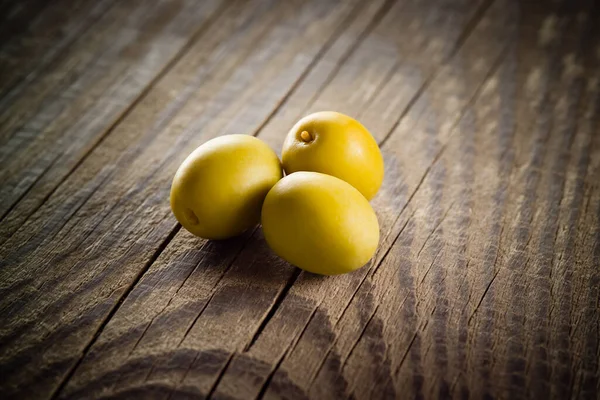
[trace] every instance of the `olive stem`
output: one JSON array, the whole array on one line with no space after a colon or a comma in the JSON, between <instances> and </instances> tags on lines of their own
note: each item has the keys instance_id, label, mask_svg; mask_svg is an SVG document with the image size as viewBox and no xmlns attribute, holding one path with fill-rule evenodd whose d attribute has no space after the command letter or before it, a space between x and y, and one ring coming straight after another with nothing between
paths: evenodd
<instances>
[{"instance_id":1,"label":"olive stem","mask_svg":"<svg viewBox=\"0 0 600 400\"><path fill-rule=\"evenodd\" d=\"M313 140L313 138L309 132L307 131L302 131L300 135L300 138L305 142L309 142Z\"/></svg>"}]
</instances>

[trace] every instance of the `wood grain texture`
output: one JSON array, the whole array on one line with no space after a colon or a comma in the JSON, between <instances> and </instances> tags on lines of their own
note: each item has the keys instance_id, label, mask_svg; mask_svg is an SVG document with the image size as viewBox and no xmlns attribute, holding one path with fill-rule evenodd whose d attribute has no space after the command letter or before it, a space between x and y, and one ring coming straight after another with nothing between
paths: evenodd
<instances>
[{"instance_id":1,"label":"wood grain texture","mask_svg":"<svg viewBox=\"0 0 600 400\"><path fill-rule=\"evenodd\" d=\"M0 267L0 398L289 398L508 398L596 399L600 390L600 12L594 0L541 2L501 0L247 1L94 2L79 0L70 12L61 0L48 3L29 1L27 7L1 3L7 23L2 26L0 96L1 224ZM201 240L181 229L172 216L167 201L171 178L180 162L197 146L218 134L243 133L257 135L278 151L289 128L304 114L330 108L359 118L379 141L386 163L385 183L372 203L380 222L381 244L371 263L344 276L322 277L300 271L274 255L265 244L259 227L237 238L219 242Z\"/></svg>"},{"instance_id":2,"label":"wood grain texture","mask_svg":"<svg viewBox=\"0 0 600 400\"><path fill-rule=\"evenodd\" d=\"M0 242L9 238L102 139L107 131L133 106L145 90L178 55L185 48L190 36L201 34L201 24L209 21L224 6L210 0L198 7L195 2L168 2L149 7L145 2L123 2L110 9L100 20L96 29L89 29L86 35L80 36L67 54L61 54L58 64L44 69L44 75L22 88L23 94L14 102L9 92L6 97L8 121L2 124L2 131L7 134L0 156L2 167L1 182L7 193L0 204L0 212L4 220Z\"/></svg>"},{"instance_id":3,"label":"wood grain texture","mask_svg":"<svg viewBox=\"0 0 600 400\"><path fill-rule=\"evenodd\" d=\"M322 34L332 35L353 8L353 2L342 8L332 2L315 4L238 3L222 23L215 24L204 40L198 40L188 56L143 99L144 106L137 107L96 149L44 204L6 243L2 257L3 309L10 330L4 330L3 375L15 389L40 390L47 381L56 387L62 376L77 360L79 353L94 336L95 331L136 277L154 257L153 253L175 226L164 201L172 174L185 155L208 137L218 135L231 118L250 106L252 118L265 118L307 67L323 46ZM39 349L48 347L58 336L75 343L54 343L61 350L50 357L51 349L42 356ZM138 230L151 221L145 218L156 219L153 232L140 236ZM56 320L54 313L60 309L65 321ZM95 260L99 268L81 268ZM152 216L155 205L160 205L160 214ZM127 186L130 182L136 182L137 190ZM106 275L112 276L113 281L107 286ZM28 278L39 273L39 281ZM48 323L37 323L45 315ZM133 267L128 271L123 269L124 264ZM198 136L197 131L205 131L206 135ZM75 250L80 246L87 255ZM42 263L31 262L37 256ZM205 111L199 115L195 112L200 108ZM158 149L170 148L169 153Z\"/></svg>"}]
</instances>

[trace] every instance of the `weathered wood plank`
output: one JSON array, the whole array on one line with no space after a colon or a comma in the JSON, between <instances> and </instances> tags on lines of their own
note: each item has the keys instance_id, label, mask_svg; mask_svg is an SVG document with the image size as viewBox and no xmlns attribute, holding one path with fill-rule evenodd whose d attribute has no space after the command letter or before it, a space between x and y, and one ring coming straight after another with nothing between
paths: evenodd
<instances>
[{"instance_id":1,"label":"weathered wood plank","mask_svg":"<svg viewBox=\"0 0 600 400\"><path fill-rule=\"evenodd\" d=\"M20 2L0 3L0 13L3 17L3 22L1 27L0 25L0 46L19 36L29 28L29 24L41 14L42 14L49 2L38 0L25 0Z\"/></svg>"},{"instance_id":2,"label":"weathered wood plank","mask_svg":"<svg viewBox=\"0 0 600 400\"><path fill-rule=\"evenodd\" d=\"M35 6L22 2L13 2L14 8L18 9L11 24L13 17L9 17L5 29L10 30L12 34L2 35L2 42L0 46L1 71L0 78L0 106L2 111L0 121L4 122L9 115L5 111L15 112L13 104L28 86L41 77L48 75L52 76L52 66L60 61L70 46L80 40L88 38L87 31L94 29L95 25L110 8L114 2L106 1L92 2L88 0L66 1L59 0L43 2L43 6ZM37 17L30 20L22 19L21 14L25 14L25 18L30 17L37 9L41 9ZM3 129L0 137L4 138L10 132Z\"/></svg>"},{"instance_id":3,"label":"weathered wood plank","mask_svg":"<svg viewBox=\"0 0 600 400\"><path fill-rule=\"evenodd\" d=\"M387 165L387 177L381 195L373 202L379 214L384 238L380 253L373 264L379 265L396 233L406 225L408 212L398 221L398 214L411 201L423 205L412 198L429 172L429 165L435 161L463 107L467 104L500 55L503 47L502 39L506 32L504 26L510 18L510 8L499 2L492 8L454 60L431 80L423 92L415 101L383 147ZM381 280L373 281L367 278L368 270L331 283L330 292L347 278L348 290L324 297L301 338L274 376L267 397L279 395L291 381L309 395L319 397L326 393L353 392L359 397L368 397L369 383L381 382L382 377L361 374L358 380L351 368L343 374L339 371L355 350L355 345L365 331L367 324L378 322L372 320L378 297L385 296L387 307L379 311L385 314L399 313L398 304L402 304L410 285L407 281L397 283L391 267ZM361 353L366 367L380 365L383 359L377 359L379 350L372 348L366 353ZM430 209L423 209L417 217L436 216L446 211L434 206ZM375 336L374 346L395 346L393 342L381 340L378 344ZM423 225L429 235L437 222L435 218L430 227ZM412 333L410 328L400 330L409 340ZM393 270L398 271L398 263L392 260ZM323 335L323 325L329 326L327 335ZM361 373L379 373L375 368ZM392 387L387 387L388 395L396 390ZM400 358L401 352L391 352ZM397 387L398 393L405 389Z\"/></svg>"},{"instance_id":4,"label":"weathered wood plank","mask_svg":"<svg viewBox=\"0 0 600 400\"><path fill-rule=\"evenodd\" d=\"M540 143L528 132L545 118L532 104L546 97L545 93L566 93L566 101L576 101L578 96L546 74L551 89L535 88L528 94L526 80L544 64L555 65L575 49L573 40L565 40L557 57L541 49L536 55L538 32L552 17L547 8L539 11L524 8L515 16L519 22L518 48L509 52L510 64L502 65L499 75L488 81L475 105L476 116L465 114L457 131L463 140L451 141L423 184L423 192L418 192L413 200L417 210L414 218L409 219L392 250L374 275L383 274L387 265L395 266L387 273L398 274L397 265L401 266L401 295L390 303L386 293L353 354L363 348L353 361L347 361L344 368L370 371L372 362L368 362L370 344L391 343L390 347L382 349L382 363L391 362L391 378L397 390L410 390L425 396L466 396L519 397L524 396L545 397L543 386L551 382L550 378L523 371L515 373L513 361L502 360L503 346L515 335L507 334L505 321L491 322L489 315L479 319L481 310L470 320L484 296L500 302L487 309L495 316L510 314L535 321L536 308L547 294L534 274L520 274L519 266L511 263L510 251L543 263L543 251L523 237L502 236L503 229L500 218L506 192L510 190L520 200L525 190L516 183L509 173L516 150L516 174L522 184L533 184L522 172L533 170L547 178L546 188L557 196L554 168L533 168L532 162L544 147L548 147L548 165L564 161L565 146L559 143L569 137L559 130L550 135L555 144ZM558 207L562 199L545 194L544 200L519 201L516 207L530 217L534 216L522 208L526 205L537 210L538 222L549 216L537 203L543 201L545 206ZM520 359L534 365L542 361L536 353L509 347L506 351L509 360ZM519 308L515 299L521 292L498 294L496 287L512 291L522 283L536 289L521 291L532 295ZM585 38L576 28L577 14L563 11L569 28ZM529 389L513 381L528 376L536 378ZM522 333L531 332L529 348L535 348L534 327L530 325ZM473 158L475 163L475 186L469 187ZM386 287L383 283L393 279L393 275L383 275L377 286ZM400 302L403 314L387 310ZM499 190L483 195L480 190L493 189L495 179ZM505 218L507 224L519 219L509 214ZM394 365L394 354L400 358L400 367ZM512 140L515 121L520 124ZM386 390L385 381L375 389ZM544 234L550 231L553 239L556 229L549 228ZM495 156L486 153L486 149L498 152ZM399 327L400 335L389 328ZM407 330L415 333L404 338ZM498 159L498 167L489 162ZM508 285L505 279L513 279L517 279ZM386 367L379 368L384 377ZM516 269L503 276L511 267ZM528 226L527 221L516 226ZM535 323L543 327L542 320Z\"/></svg>"},{"instance_id":5,"label":"weathered wood plank","mask_svg":"<svg viewBox=\"0 0 600 400\"><path fill-rule=\"evenodd\" d=\"M581 62L578 49L589 33L585 28L594 25L589 19L582 23L579 16L559 9L560 14L570 16L559 22L571 33L549 41L542 35L527 35L539 41L537 45L525 45L518 47L516 71L519 75L517 98L521 100L515 118L518 128L513 142L516 165L512 172L511 190L506 198L507 216L500 240L510 245L500 259L505 267L496 269L484 295L501 304L484 302L483 306L493 309L494 315L490 322L493 326L506 328L499 337L511 337L510 341L502 340L497 347L496 364L491 365L491 374L506 374L506 379L495 386L496 395L529 394L535 397L547 397L550 384L565 384L550 377L549 344L539 336L540 329L553 321L547 309L551 295L549 287L553 273L551 256L559 226L556 218L560 207L564 207L564 193L565 177L560 175L567 169L568 153L577 124L578 104L581 92L576 88L582 83L567 62L573 54ZM525 368L531 368L531 382L526 377ZM503 298L511 298L510 303L501 302ZM543 22L553 21L551 16ZM582 229L572 225L571 229Z\"/></svg>"},{"instance_id":6,"label":"weathered wood plank","mask_svg":"<svg viewBox=\"0 0 600 400\"><path fill-rule=\"evenodd\" d=\"M174 67L157 81L110 131L100 130L102 141L85 152L57 188L55 184L0 250L0 312L6 322L0 329L0 391L5 397L36 393L66 398L95 397L352 398L415 397L595 398L599 390L600 176L599 80L600 38L597 10L590 10L591 1L541 3L500 0L479 3L447 1L383 1L340 4L318 1L234 3ZM382 244L371 265L349 275L325 278L303 273L273 256L257 230L230 241L208 242L195 238L175 225L166 201L170 179L179 162L198 144L221 133L256 133L277 149L290 126L304 113L328 107L358 116L381 142L387 166L384 186L373 203L381 222ZM94 108L95 99L77 109Z\"/></svg>"},{"instance_id":7,"label":"weathered wood plank","mask_svg":"<svg viewBox=\"0 0 600 400\"><path fill-rule=\"evenodd\" d=\"M118 375L129 383L118 393L128 393L145 388L166 388L181 380L177 393L204 392L212 388L204 383L219 378L220 373L231 359L232 351L252 345L251 329L248 333L248 324L253 322L260 331L259 321L265 317L270 305L281 291L287 278L295 278L294 271L277 262L260 243L260 237L253 239L216 288L212 289L228 264L231 251L225 261L218 260L219 269L215 272L210 263L203 264L202 257L212 253L213 249L194 250L198 242L182 231L152 267L100 337L98 344L91 349L89 360L83 362L80 374L74 375L73 386L82 385L81 390L106 387L115 388L113 381ZM234 388L241 384L257 394L281 354L274 352L269 357L271 363L235 356L229 365L237 371L245 364L253 372L247 378L234 374L231 378L236 381ZM292 95L280 113L296 118L293 112L303 112L305 105L315 94L309 92L301 97ZM306 311L304 323L283 325L297 331L293 335L299 335L314 309L311 300L300 297L304 303L298 302ZM181 267L188 271L174 277L170 272L183 256L188 257L194 255L199 264L186 262ZM278 126L279 112L259 134L283 140L282 132L269 134L269 125ZM240 287L248 276L266 277L260 279L260 286ZM307 78L307 82L322 82L319 63ZM125 340L132 353L117 354L119 347L112 347L121 340ZM160 306L149 316L139 314L142 309L149 310L148 303ZM100 364L109 367L109 371L99 376L93 369ZM269 344L278 349L290 338L279 335L279 342ZM327 75L332 66L326 54L322 60ZM126 315L139 315L135 323L123 319ZM320 297L336 286L332 284L327 289L312 295ZM303 93L311 86L301 84L296 92ZM238 330L230 324L235 321L244 321ZM214 394L223 395L220 383ZM287 104L292 104L300 109L287 110ZM341 77L339 85L344 85L347 78ZM159 288L170 291L166 297ZM365 46L362 52L370 52L369 46ZM138 377L140 369L148 372ZM288 275L274 280L280 273ZM228 380L226 372L221 382ZM188 372L181 369L189 364ZM253 392L243 391L244 397ZM141 301L141 293L148 297ZM231 250L238 250L238 243ZM154 287L150 294L147 287ZM348 295L355 289L349 288ZM90 381L87 386L81 383ZM355 68L352 64L347 69ZM202 310L201 315L195 310Z\"/></svg>"},{"instance_id":8,"label":"weathered wood plank","mask_svg":"<svg viewBox=\"0 0 600 400\"><path fill-rule=\"evenodd\" d=\"M207 137L220 134L235 115L240 115L248 104L258 125L262 123L320 51L355 6L350 2L341 7L332 2L293 3L268 1L254 4L245 2L230 12L227 20L211 29L206 41L199 41L173 71L160 80L142 101L43 205L2 247L2 300L0 306L7 321L2 331L2 369L11 393L47 392L56 387L66 372L76 364L80 353L129 286L153 259L152 252L175 226L164 201L172 175L181 159ZM57 321L51 314L59 311L63 317ZM255 96L265 104L248 101Z\"/></svg>"},{"instance_id":9,"label":"weathered wood plank","mask_svg":"<svg viewBox=\"0 0 600 400\"><path fill-rule=\"evenodd\" d=\"M456 256L455 252L460 249L450 238L451 251L450 255L455 257L453 259L441 252L440 261L436 261L436 257L438 256L440 244L439 240L435 241L435 236L431 237L439 228L439 224L441 224L443 220L451 217L458 220L456 224L464 226L470 222L464 220L465 210L468 210L468 202L464 205L463 199L459 197L460 207L457 211L458 215L454 216L449 211L454 203L446 202L446 209L443 215L439 212L439 203L434 202L427 206L428 201L426 200L434 199L441 195L439 187L441 183L439 181L445 179L443 174L441 178L440 175L443 171L443 169L439 171L432 170L429 178L425 181L426 186L424 186L427 190L413 200L415 204L425 204L426 206L420 207L421 211L415 214L415 219L418 215L418 225L413 218L412 223L410 220L406 222L402 221L402 225L407 230L402 238L401 247L394 249L394 251L398 251L404 259L407 253L413 251L418 254L416 258L413 254L407 262L391 260L379 268L385 268L385 265L389 265L387 274L382 276L377 282L378 284L379 290L372 290L369 288L365 289L364 293L361 292L357 293L357 299L361 299L356 301L356 310L357 316L353 318L348 318L347 324L339 328L339 332L343 334L341 338L336 338L337 342L342 342L346 341L346 352L354 353L358 349L351 344L355 343L349 339L344 339L343 336L352 336L347 332L356 332L358 336L361 332L360 328L356 328L357 321L359 321L363 318L365 328L361 331L367 337L363 339L361 343L364 343L363 351L360 356L356 356L353 363L350 361L343 361L344 354L342 351L342 360L339 359L337 355L333 355L327 360L325 365L320 371L326 371L322 373L322 379L317 381L314 387L315 392L311 391L311 394L316 397L323 396L322 391L320 394L319 390L324 390L330 393L336 390L349 390L343 386L345 386L344 382L376 382L382 385L374 387L379 390L378 394L388 393L387 394L393 393L393 389L385 384L386 370L385 364L391 361L387 358L386 354L396 354L397 358L395 362L402 364L406 359L405 357L410 354L402 350L402 347L411 349L410 356L411 363L403 367L403 373L401 372L402 379L397 380L400 382L394 382L394 386L396 386L396 390L407 390L407 388L413 388L413 392L417 393L422 390L424 394L430 396L437 395L444 396L448 391L459 390L458 394L462 393L463 396L469 388L462 384L456 384L459 382L464 370L460 367L465 365L465 355L467 348L462 354L452 354L448 355L444 350L448 345L442 342L449 339L450 341L454 340L460 343L462 340L463 344L468 338L465 338L464 333L458 333L453 337L452 332L439 330L446 325L442 322L447 319L446 314L451 310L457 308L463 312L454 318L460 318L460 320L465 321L465 317L470 315L469 313L465 313L464 307L470 303L464 301L469 296L468 287L464 285L464 281L460 278L451 280L449 284L450 288L445 290L447 290L451 293L439 299L437 291L442 289L445 285L442 284L443 280L447 278L441 269L445 266L452 266L452 270L457 271L460 277L461 269L461 265L464 267L469 264L471 257L467 259L460 258L456 259L455 256ZM314 349L314 347L325 346L329 346L328 341L330 344L333 339L323 339L327 337L327 335L325 335L323 326L329 318L325 318L322 316L317 319L317 313L313 318L315 321L312 331L312 336L308 336L312 326L309 325L302 335L309 338L305 339L307 343L304 349L298 349L298 347L302 345L301 343L294 346L293 351L299 353L297 362L292 364L290 361L289 367L285 370L285 374L281 374L280 383L277 382L277 374L271 386L280 384L276 388L273 394L282 395L282 393L289 393L290 390L297 386L294 381L290 382L289 375L293 375L301 378L311 374L304 372L298 372L298 369L305 368L307 364L314 362L315 356L319 351ZM394 280L394 276L397 272L398 263L410 269L401 271L400 273L408 273L408 276L415 272L410 272L414 267L419 273L410 280L401 281L401 286L391 289L389 282ZM446 164L453 165L466 158L466 164L460 166L463 168L469 169L469 154L461 155L464 150L457 153L456 151L448 153L443 159ZM402 304L402 308L399 308L406 314L403 314L403 318L390 321L389 319L383 319L383 328L380 319L379 322L377 317L369 319L369 314L365 314L365 310L371 310L376 309L377 311L370 315L382 315L386 316L393 315L399 311L398 308L394 308L394 304ZM248 365L252 365L252 363L246 359L245 366L238 369L232 374L230 384L234 388L240 378L244 376L244 374L248 374L247 369ZM274 329L284 326L289 330L289 325L293 323L293 318L295 318L299 315L292 313L290 308L284 308L286 301L282 302L282 314L281 318L285 318L285 314L293 315L293 317L289 317L285 322L278 326L273 328ZM275 344L281 341L281 330L274 330L273 332L272 341L265 346L264 352L268 354ZM482 151L477 152L482 154L479 158L479 163L485 165L489 160L489 154L485 154L485 149L495 149L495 147L490 146L487 141L483 143L486 144L481 146ZM427 243L430 243L431 250L426 249L423 255L424 257L429 250L430 254L427 259L422 261L417 265L412 264ZM370 306L372 299L373 292L386 299L385 306L378 307L376 306ZM407 332L406 341L399 340L397 336L398 332L389 332L390 326L398 326L403 335ZM502 85L502 90L510 90L510 83L515 81L515 75L509 74L505 80L506 85ZM366 385L366 387L357 387L358 393L363 395L358 397L368 397L369 393L368 391L373 388ZM531 10L523 10L524 16L528 18L523 20L522 23L524 27L533 22L528 15L530 13L536 14ZM391 295L397 290L405 294L408 286L409 289L411 285L415 285L412 295L409 291L407 296L401 296ZM448 357L455 363L459 365L455 367L454 373L448 372L447 365L448 361L446 360ZM489 112L490 105L486 102L484 97L483 102L484 104L481 108L484 118ZM472 257L474 260L478 260L476 258L485 246L479 247L475 245L475 251L471 250L471 254L474 253ZM390 340L381 340L381 333L377 333L387 327L390 336L387 336ZM393 346L397 346L395 350L389 349L382 354L380 353L381 358L377 358L378 356L379 349L383 350L382 347L388 345ZM337 300L339 296L339 291L335 291L336 288L329 287L323 292L331 291L335 294L330 295ZM464 175L455 178L454 185L459 185L463 180L468 178L468 175ZM478 293L483 293L487 286L491 282L483 280L483 286L474 288L481 291ZM423 328L424 332L423 335L420 331L423 326L427 327L430 320L427 316L430 315L430 311L433 312L432 316L434 323L430 324L428 329ZM412 330L416 335L410 335L412 329L406 329L406 322L412 321L414 321L413 329ZM346 362L354 365L345 364L343 376L340 376L339 368L341 363ZM294 299L290 301L289 305L298 304L302 304L306 307L306 302L301 301ZM477 58L474 57L467 65L471 65L477 70ZM467 238L471 241L480 233L478 229ZM503 23L512 22L511 18L515 18L517 16L513 13L509 13L507 16L508 20ZM463 129L468 131L468 119L467 122L462 122L460 133ZM457 291L462 298L462 301L453 301ZM490 175L480 176L481 182L487 182ZM453 141L452 143L460 147L464 146L464 142L460 141ZM481 282L479 277L476 273L471 278L478 283ZM381 365L382 361L384 364L379 371L377 369L373 370L373 365ZM405 131L407 135L412 133L412 137L416 136L412 127L410 130ZM489 86L492 87L497 84L497 80L491 79ZM428 351L429 347L425 348L427 344L432 345L436 351ZM408 239L410 238L417 238L421 241L417 245L413 245L413 241L418 239ZM499 155L503 160L506 156L504 151L500 151ZM424 387L424 381L426 377L429 382L434 382ZM484 119L482 127L486 129L490 129L490 127L486 125L486 121ZM449 376L453 378L445 382L444 381L444 376ZM263 336L269 330L270 326L267 326L263 332ZM576 15L571 14L570 16L571 20L578 18ZM485 219L486 214L482 213L480 219L486 220ZM390 369L394 371L394 362L392 361ZM486 213L489 212L490 208L484 205ZM565 45L564 49L568 50L572 46L568 45ZM406 154L404 159L410 160L409 154ZM448 132L448 130L441 128L441 133ZM454 308L452 305L448 306L447 302L455 303ZM253 372L248 379L255 379ZM526 31L522 33L525 36L531 33ZM296 284L290 291L291 295L294 291ZM434 265L437 265L437 272L435 269L431 270ZM472 373L475 378L477 376L476 371L472 372ZM533 37L537 39L537 29ZM416 315L424 315L416 320ZM353 372L351 370L356 370L358 369L361 373ZM492 130L494 124L499 125L494 121L492 121ZM443 93L442 89L439 87L439 94ZM450 181L450 187L453 187L453 181ZM227 377L227 373L222 380L225 381ZM535 112L530 112L530 114L536 116ZM496 230L495 224L490 226ZM283 362L282 366L284 367L287 359ZM490 385L491 382L488 380L486 385ZM490 251L494 251L494 247L492 246ZM421 292L420 288L422 288L426 292ZM374 372L375 376L369 375L369 374ZM260 342L261 338L260 337L256 343ZM469 74L465 74L465 76L473 76ZM487 42L481 41L482 45ZM425 308L424 312L419 310ZM275 320L277 317L277 312L274 318ZM366 390L366 392L362 392L359 390ZM242 367L245 364L239 363ZM541 24L536 27L541 28ZM433 155L429 157L433 160ZM368 320L369 327L366 326ZM489 352L489 347L485 349ZM230 369L232 369L232 364L230 364ZM381 377L383 377L383 381L380 381ZM454 234L455 230L450 231ZM450 250L445 249L446 253ZM482 100L476 100L477 103ZM492 273L494 272L492 267L491 269ZM480 333L486 334L485 331ZM547 20L543 22L547 24ZM506 33L510 33L509 29ZM593 78L590 82L594 82ZM405 167L405 169L409 169L409 167ZM491 173L495 173L492 169ZM421 286L425 283L425 287ZM498 372L494 375L498 376ZM512 25L508 24L509 28ZM525 48L522 53L525 53ZM461 195L466 197L466 194ZM324 288L320 287L321 291ZM290 295L285 299L290 298ZM510 108L515 107L511 105ZM428 123L424 125L427 127ZM410 225L405 225L409 223L410 221ZM526 134L522 134L526 137ZM479 150L479 146L476 148ZM376 347L370 347L371 345ZM487 391L490 388L486 388ZM439 109L444 109L443 107ZM442 200L437 200L438 202ZM408 235L405 239L404 237ZM464 244L465 239L463 239ZM454 327L455 325L450 325ZM342 348L345 348L341 345Z\"/></svg>"}]
</instances>

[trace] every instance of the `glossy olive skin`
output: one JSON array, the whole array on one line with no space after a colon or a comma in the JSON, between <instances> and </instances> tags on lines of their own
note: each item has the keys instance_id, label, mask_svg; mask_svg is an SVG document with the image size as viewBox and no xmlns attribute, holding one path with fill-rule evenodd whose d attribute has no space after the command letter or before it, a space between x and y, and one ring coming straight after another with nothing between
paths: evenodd
<instances>
[{"instance_id":1,"label":"glossy olive skin","mask_svg":"<svg viewBox=\"0 0 600 400\"><path fill-rule=\"evenodd\" d=\"M379 241L379 227L376 215L366 198L356 189L346 182L331 176L314 172L297 172L283 178L270 190L264 202L262 212L262 223L265 239L274 252L292 264L312 273L327 275L334 275L350 272L359 268L366 264L375 252Z\"/></svg>"},{"instance_id":2,"label":"glossy olive skin","mask_svg":"<svg viewBox=\"0 0 600 400\"><path fill-rule=\"evenodd\" d=\"M384 164L382 155L376 141L365 127L358 121L346 115L330 111L324 111L311 114L301 119L289 132L284 143L282 151L282 161L285 172L289 174L299 171L308 171L319 172L334 176L348 182L357 189L369 200L373 198L378 191L382 183L384 175Z\"/></svg>"},{"instance_id":3,"label":"glossy olive skin","mask_svg":"<svg viewBox=\"0 0 600 400\"><path fill-rule=\"evenodd\" d=\"M246 135L226 135L210 140L199 147L186 158L177 171L173 180L170 197L171 207L176 218L185 229L197 236L208 239L226 239L240 234L259 223L262 204L266 195L271 188L283 176L281 165L276 153L266 144L257 138Z\"/></svg>"}]
</instances>

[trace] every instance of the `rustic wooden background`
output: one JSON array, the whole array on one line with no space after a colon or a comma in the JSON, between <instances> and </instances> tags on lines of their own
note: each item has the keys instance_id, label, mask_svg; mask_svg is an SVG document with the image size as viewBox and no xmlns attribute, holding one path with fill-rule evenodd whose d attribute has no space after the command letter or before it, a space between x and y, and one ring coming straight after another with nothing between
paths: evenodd
<instances>
[{"instance_id":1,"label":"rustic wooden background","mask_svg":"<svg viewBox=\"0 0 600 400\"><path fill-rule=\"evenodd\" d=\"M600 391L600 9L593 1L437 0L258 1L178 0L5 0L0 2L0 399L112 398L329 399L423 398L597 399ZM196 146L217 135L240 133L257 135L278 151L289 128L302 116L317 110L337 110L359 118L379 140L386 162L386 180L373 204L381 225L381 245L371 264L347 276L321 277L301 272L274 256L266 246L259 228L231 241L206 242L182 230L171 214L168 199L171 180L178 165Z\"/></svg>"}]
</instances>

